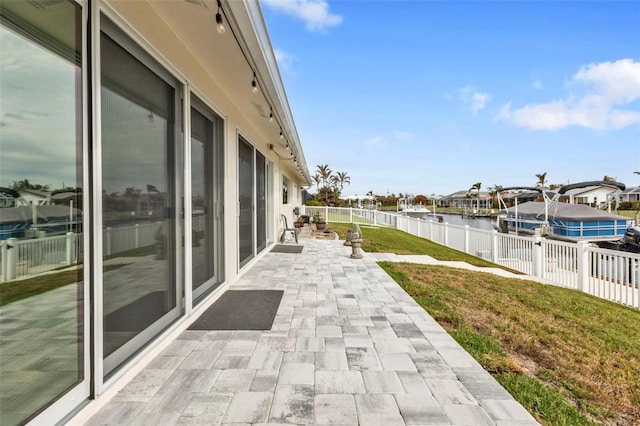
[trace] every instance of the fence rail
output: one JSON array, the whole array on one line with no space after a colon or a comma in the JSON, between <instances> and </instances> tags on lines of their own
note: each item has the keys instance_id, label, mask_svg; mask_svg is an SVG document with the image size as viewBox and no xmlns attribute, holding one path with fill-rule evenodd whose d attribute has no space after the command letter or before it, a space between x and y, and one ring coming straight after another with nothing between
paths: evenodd
<instances>
[{"instance_id":1,"label":"fence rail","mask_svg":"<svg viewBox=\"0 0 640 426\"><path fill-rule=\"evenodd\" d=\"M417 219L384 212L364 209L317 207L306 206L302 213L311 215L319 211L328 221L392 227L524 273L542 278L556 285L582 291L607 300L613 301L640 309L640 255L593 247L584 242L568 243L543 238L539 236L527 237L505 234L462 226ZM10 239L0 242L0 282L24 278L61 267L76 264L83 251L79 248L82 241L82 234L68 233L64 235L25 240ZM103 252L108 256L134 249L151 246L156 243L156 236L163 226L162 221L122 227L106 228L103 232Z\"/></svg>"},{"instance_id":2,"label":"fence rail","mask_svg":"<svg viewBox=\"0 0 640 426\"><path fill-rule=\"evenodd\" d=\"M82 254L81 246L83 234L70 232L64 235L20 240L13 238L0 242L0 282L22 279L62 267L77 264ZM107 228L103 230L103 254L107 256L156 244L156 235L162 226L162 222L155 222L121 227Z\"/></svg>"},{"instance_id":3,"label":"fence rail","mask_svg":"<svg viewBox=\"0 0 640 426\"><path fill-rule=\"evenodd\" d=\"M585 242L571 243L548 239L539 236L525 237L471 228L467 226L454 225L365 209L305 206L303 212L308 215L319 210L328 221L365 224L391 227L492 262L526 274L542 278L552 284L585 292L598 297L640 309L640 255L594 247Z\"/></svg>"}]
</instances>

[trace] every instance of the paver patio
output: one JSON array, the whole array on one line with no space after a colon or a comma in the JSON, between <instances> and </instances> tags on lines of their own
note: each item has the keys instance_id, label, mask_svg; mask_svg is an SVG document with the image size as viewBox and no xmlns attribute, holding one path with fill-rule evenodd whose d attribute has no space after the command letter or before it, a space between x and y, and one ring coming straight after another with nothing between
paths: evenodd
<instances>
[{"instance_id":1,"label":"paver patio","mask_svg":"<svg viewBox=\"0 0 640 426\"><path fill-rule=\"evenodd\" d=\"M350 259L351 248L338 241L303 239L304 249L301 254L267 253L230 289L283 289L284 295L272 328L268 331L185 331L88 421L88 425L243 424L281 423L331 425L537 425L533 417L519 404L411 298L376 263L376 256L366 255L364 260Z\"/></svg>"}]
</instances>

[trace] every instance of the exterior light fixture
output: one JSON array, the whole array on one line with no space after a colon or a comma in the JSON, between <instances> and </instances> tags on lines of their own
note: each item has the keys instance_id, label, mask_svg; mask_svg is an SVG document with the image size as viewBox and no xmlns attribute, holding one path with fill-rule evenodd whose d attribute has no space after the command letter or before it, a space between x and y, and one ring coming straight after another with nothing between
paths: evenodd
<instances>
[{"instance_id":1,"label":"exterior light fixture","mask_svg":"<svg viewBox=\"0 0 640 426\"><path fill-rule=\"evenodd\" d=\"M270 110L269 118L269 122L273 122L274 119L273 115L272 108L270 108L271 112Z\"/></svg>"},{"instance_id":2,"label":"exterior light fixture","mask_svg":"<svg viewBox=\"0 0 640 426\"><path fill-rule=\"evenodd\" d=\"M258 89L256 79L256 74L254 71L253 75L253 79L251 83L253 93L257 93L258 91Z\"/></svg>"},{"instance_id":3,"label":"exterior light fixture","mask_svg":"<svg viewBox=\"0 0 640 426\"><path fill-rule=\"evenodd\" d=\"M220 12L221 5L220 1L217 2L218 6L218 11L216 14L217 31L220 35L225 33L225 28L223 24L223 21L222 16Z\"/></svg>"},{"instance_id":4,"label":"exterior light fixture","mask_svg":"<svg viewBox=\"0 0 640 426\"><path fill-rule=\"evenodd\" d=\"M280 133L280 139L283 139L284 137L284 136L281 130ZM288 148L288 143L287 146Z\"/></svg>"}]
</instances>

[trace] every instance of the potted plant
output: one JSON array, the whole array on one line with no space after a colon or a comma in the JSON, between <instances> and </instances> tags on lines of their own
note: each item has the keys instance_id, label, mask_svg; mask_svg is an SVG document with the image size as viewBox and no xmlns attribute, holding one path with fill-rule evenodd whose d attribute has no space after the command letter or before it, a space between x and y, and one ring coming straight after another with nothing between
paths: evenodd
<instances>
[{"instance_id":1,"label":"potted plant","mask_svg":"<svg viewBox=\"0 0 640 426\"><path fill-rule=\"evenodd\" d=\"M321 212L320 211L316 211L313 215L313 221L316 226L317 231L322 231L324 230L326 226L326 222Z\"/></svg>"},{"instance_id":2,"label":"potted plant","mask_svg":"<svg viewBox=\"0 0 640 426\"><path fill-rule=\"evenodd\" d=\"M303 227L305 222L303 217L302 216L298 216L298 217L294 223L294 227L297 228L301 228Z\"/></svg>"}]
</instances>

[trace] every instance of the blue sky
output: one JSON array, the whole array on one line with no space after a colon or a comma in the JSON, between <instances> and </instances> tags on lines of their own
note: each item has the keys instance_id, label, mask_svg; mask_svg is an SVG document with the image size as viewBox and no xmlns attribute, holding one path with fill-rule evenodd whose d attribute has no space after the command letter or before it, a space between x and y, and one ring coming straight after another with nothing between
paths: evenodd
<instances>
[{"instance_id":1,"label":"blue sky","mask_svg":"<svg viewBox=\"0 0 640 426\"><path fill-rule=\"evenodd\" d=\"M600 179L607 175L630 186L640 185L640 135L640 1L514 1L374 1L260 0L264 16L310 171L314 173L317 164L327 164L335 171L346 171L352 179L342 195L373 193L446 194L469 188L481 181L483 190L490 186L533 186L537 181L536 174L546 172L549 185Z\"/></svg>"}]
</instances>

